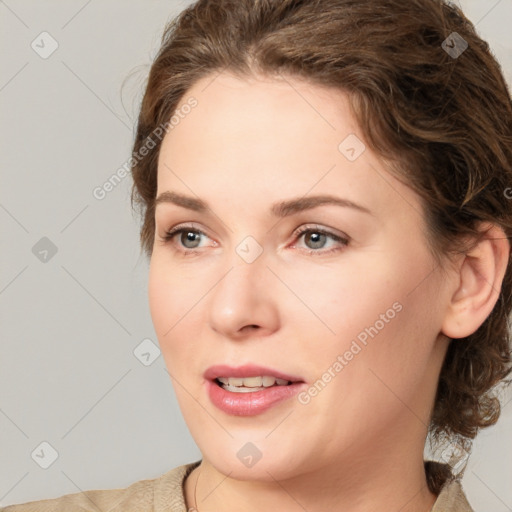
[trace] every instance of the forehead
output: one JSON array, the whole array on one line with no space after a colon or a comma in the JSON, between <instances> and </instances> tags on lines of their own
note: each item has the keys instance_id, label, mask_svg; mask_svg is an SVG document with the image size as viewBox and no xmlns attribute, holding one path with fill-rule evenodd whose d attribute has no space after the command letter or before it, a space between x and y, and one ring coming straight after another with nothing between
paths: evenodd
<instances>
[{"instance_id":1,"label":"forehead","mask_svg":"<svg viewBox=\"0 0 512 512\"><path fill-rule=\"evenodd\" d=\"M340 155L338 145L351 133L362 135L350 110L347 97L343 92L309 84L296 78L277 79L265 77L239 79L228 73L204 77L185 93L177 107L177 112L193 97L197 106L187 110L189 114L179 116L179 123L172 127L164 139L160 155L160 164L164 161L180 168L186 162L190 166L211 169L217 164L236 164L249 171L251 167L259 166L262 173L264 165L266 170L283 172L291 166L298 172L298 167L309 168L311 172L322 164L317 160L320 154L334 162Z\"/></svg>"},{"instance_id":2,"label":"forehead","mask_svg":"<svg viewBox=\"0 0 512 512\"><path fill-rule=\"evenodd\" d=\"M193 97L197 103L165 136L159 155L158 184L157 194L169 190L198 195L210 203L218 203L229 199L232 204L235 196L243 196L239 205L261 202L262 194L270 202L311 193L338 193L361 204L372 202L372 210L377 211L384 206L388 209L410 208L415 199L412 191L389 175L382 179L386 171L380 159L365 146L363 134L351 110L348 95L342 91L311 84L296 78L277 79L265 77L241 79L229 74L214 75L203 78L187 91L177 107L177 111ZM361 154L356 158L350 158L354 152L346 154L347 146ZM405 202L399 199L410 196Z\"/></svg>"}]
</instances>

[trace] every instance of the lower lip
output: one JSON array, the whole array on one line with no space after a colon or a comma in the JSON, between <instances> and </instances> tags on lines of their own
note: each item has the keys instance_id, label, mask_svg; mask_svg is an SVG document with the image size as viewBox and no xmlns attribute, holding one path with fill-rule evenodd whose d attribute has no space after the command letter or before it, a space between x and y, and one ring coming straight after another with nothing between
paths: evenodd
<instances>
[{"instance_id":1,"label":"lower lip","mask_svg":"<svg viewBox=\"0 0 512 512\"><path fill-rule=\"evenodd\" d=\"M273 386L259 391L239 393L225 390L214 381L207 381L208 392L210 399L215 406L227 414L239 416L252 416L262 413L281 402L297 395L301 388L304 387L305 383L295 383L284 386Z\"/></svg>"}]
</instances>

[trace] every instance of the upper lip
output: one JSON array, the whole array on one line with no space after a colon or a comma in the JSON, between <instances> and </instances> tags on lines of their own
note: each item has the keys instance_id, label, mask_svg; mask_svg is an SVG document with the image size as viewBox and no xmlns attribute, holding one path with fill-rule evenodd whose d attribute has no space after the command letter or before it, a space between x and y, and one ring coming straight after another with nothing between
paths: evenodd
<instances>
[{"instance_id":1,"label":"upper lip","mask_svg":"<svg viewBox=\"0 0 512 512\"><path fill-rule=\"evenodd\" d=\"M299 377L287 374L267 367L250 364L246 364L238 367L233 367L226 365L215 365L208 368L204 374L205 379L210 380L214 380L220 377L236 377L241 378L263 376L271 376L293 382L305 382Z\"/></svg>"}]
</instances>

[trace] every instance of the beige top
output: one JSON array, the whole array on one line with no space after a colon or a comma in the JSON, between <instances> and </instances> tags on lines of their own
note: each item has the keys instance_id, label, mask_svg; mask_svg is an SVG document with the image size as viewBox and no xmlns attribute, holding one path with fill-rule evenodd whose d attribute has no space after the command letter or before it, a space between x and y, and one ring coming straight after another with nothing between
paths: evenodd
<instances>
[{"instance_id":1,"label":"beige top","mask_svg":"<svg viewBox=\"0 0 512 512\"><path fill-rule=\"evenodd\" d=\"M134 483L123 489L93 490L65 495L58 498L30 502L18 505L13 505L2 508L0 512L151 512L187 512L185 501L183 484L186 478L194 468L198 466L201 461L191 463L177 467L155 479L143 480ZM466 498L458 480L451 480L444 485L433 507L430 512L474 512Z\"/></svg>"}]
</instances>

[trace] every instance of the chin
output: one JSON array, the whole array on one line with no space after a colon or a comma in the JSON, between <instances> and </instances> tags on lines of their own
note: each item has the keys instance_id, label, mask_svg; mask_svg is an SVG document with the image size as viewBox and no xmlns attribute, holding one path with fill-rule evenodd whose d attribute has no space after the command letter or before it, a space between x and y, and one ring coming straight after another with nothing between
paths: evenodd
<instances>
[{"instance_id":1,"label":"chin","mask_svg":"<svg viewBox=\"0 0 512 512\"><path fill-rule=\"evenodd\" d=\"M296 476L304 472L304 468L308 468L307 457L304 448L303 440L294 440L290 438L281 438L276 435L275 439L265 438L269 432L257 435L245 435L223 440L203 439L204 442L198 445L205 460L221 473L237 480L250 481L272 482L276 480L285 480ZM296 452L298 447L302 448L301 453ZM251 443L248 439L255 439Z\"/></svg>"},{"instance_id":2,"label":"chin","mask_svg":"<svg viewBox=\"0 0 512 512\"><path fill-rule=\"evenodd\" d=\"M271 482L285 480L297 474L297 468L291 467L285 456L282 457L264 460L263 457L251 467L246 466L235 457L228 457L208 459L209 463L219 472L234 479L242 481L250 481Z\"/></svg>"}]
</instances>

